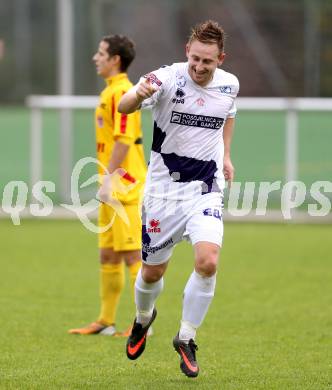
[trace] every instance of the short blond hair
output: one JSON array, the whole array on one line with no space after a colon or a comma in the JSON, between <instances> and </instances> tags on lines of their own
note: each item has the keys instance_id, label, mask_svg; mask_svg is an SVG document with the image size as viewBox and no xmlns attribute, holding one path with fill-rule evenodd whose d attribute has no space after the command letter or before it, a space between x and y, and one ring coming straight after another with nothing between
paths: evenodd
<instances>
[{"instance_id":1,"label":"short blond hair","mask_svg":"<svg viewBox=\"0 0 332 390\"><path fill-rule=\"evenodd\" d=\"M225 33L222 27L217 22L210 20L206 21L198 24L193 28L192 28L188 43L191 44L194 40L198 40L200 42L208 44L216 43L221 53L224 49Z\"/></svg>"}]
</instances>

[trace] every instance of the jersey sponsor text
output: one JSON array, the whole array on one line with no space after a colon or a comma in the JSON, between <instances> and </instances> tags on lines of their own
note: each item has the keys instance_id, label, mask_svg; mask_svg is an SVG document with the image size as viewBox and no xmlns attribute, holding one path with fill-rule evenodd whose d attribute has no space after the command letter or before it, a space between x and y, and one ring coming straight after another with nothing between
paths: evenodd
<instances>
[{"instance_id":1,"label":"jersey sponsor text","mask_svg":"<svg viewBox=\"0 0 332 390\"><path fill-rule=\"evenodd\" d=\"M203 128L209 128L219 130L222 126L224 122L224 118L215 117L202 115L198 115L186 113L176 112L178 111L172 111L171 118L170 122L186 126L191 126Z\"/></svg>"}]
</instances>

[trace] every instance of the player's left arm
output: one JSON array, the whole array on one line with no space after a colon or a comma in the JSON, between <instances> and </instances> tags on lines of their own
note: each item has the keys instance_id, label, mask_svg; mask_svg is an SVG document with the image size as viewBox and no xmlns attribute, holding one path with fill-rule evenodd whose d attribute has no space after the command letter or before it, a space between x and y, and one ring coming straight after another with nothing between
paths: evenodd
<instances>
[{"instance_id":1,"label":"player's left arm","mask_svg":"<svg viewBox=\"0 0 332 390\"><path fill-rule=\"evenodd\" d=\"M223 171L226 182L227 180L230 184L233 181L234 175L235 170L231 160L231 144L233 135L235 120L235 118L229 117L228 117L225 122L223 130L224 152Z\"/></svg>"},{"instance_id":2,"label":"player's left arm","mask_svg":"<svg viewBox=\"0 0 332 390\"><path fill-rule=\"evenodd\" d=\"M109 174L104 176L102 184L98 192L100 199L105 202L109 201L110 193L116 188L112 188L115 182L115 176L112 183L113 173L118 172L115 174L122 176L126 175L128 173L120 167L127 155L131 146L134 142L135 130L136 123L134 114L132 115L122 114L115 110L114 110L112 118L113 124L113 131L110 135L114 138L114 143L107 168ZM117 107L121 98L125 91L120 90L113 93L113 98L114 106Z\"/></svg>"},{"instance_id":3,"label":"player's left arm","mask_svg":"<svg viewBox=\"0 0 332 390\"><path fill-rule=\"evenodd\" d=\"M120 167L126 156L129 150L130 146L129 144L124 143L120 141L116 141L113 148L108 167L108 171L111 175L116 169L120 168Z\"/></svg>"},{"instance_id":4,"label":"player's left arm","mask_svg":"<svg viewBox=\"0 0 332 390\"><path fill-rule=\"evenodd\" d=\"M137 114L128 115L119 113L116 109L112 111L113 130L111 135L109 136L114 138L114 146L111 155L109 159L108 170L110 174L120 167L126 156L129 151L130 147L134 144L135 137L136 119ZM117 108L122 97L126 92L126 88L122 89L119 89L114 92L113 97L114 107Z\"/></svg>"}]
</instances>

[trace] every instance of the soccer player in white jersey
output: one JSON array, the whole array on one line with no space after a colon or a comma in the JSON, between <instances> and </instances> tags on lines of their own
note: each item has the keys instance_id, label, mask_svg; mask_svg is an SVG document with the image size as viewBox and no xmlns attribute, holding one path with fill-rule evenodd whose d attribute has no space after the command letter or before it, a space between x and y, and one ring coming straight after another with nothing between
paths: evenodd
<instances>
[{"instance_id":1,"label":"soccer player in white jersey","mask_svg":"<svg viewBox=\"0 0 332 390\"><path fill-rule=\"evenodd\" d=\"M197 377L199 370L196 358L197 347L195 343L196 330L203 322L215 291L217 265L223 236L222 207L222 194L226 180L232 181L234 172L230 156L230 148L236 111L235 101L240 85L235 76L218 68L224 60L224 31L217 22L207 21L196 26L193 30L186 47L187 62L165 66L144 76L136 85L123 96L118 107L119 111L128 114L141 107L152 107L154 126L153 142L144 196L142 249L143 263L135 283L136 316L126 349L128 358L133 360L138 358L145 349L147 331L157 315L155 302L163 287L163 277L174 246L184 238L189 239L194 247L194 269L184 289L182 318L179 331L173 340L173 346L180 356L180 368L187 377Z\"/></svg>"}]
</instances>

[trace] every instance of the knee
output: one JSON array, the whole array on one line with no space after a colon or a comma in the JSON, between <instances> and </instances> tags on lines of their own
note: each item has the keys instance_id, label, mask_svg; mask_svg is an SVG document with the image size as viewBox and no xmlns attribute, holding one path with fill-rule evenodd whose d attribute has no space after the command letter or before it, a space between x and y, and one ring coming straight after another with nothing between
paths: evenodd
<instances>
[{"instance_id":1,"label":"knee","mask_svg":"<svg viewBox=\"0 0 332 390\"><path fill-rule=\"evenodd\" d=\"M195 268L196 272L200 274L201 276L206 277L210 277L212 276L216 273L217 269L218 259L218 252L210 251L208 251L208 252L200 254L196 259Z\"/></svg>"},{"instance_id":2,"label":"knee","mask_svg":"<svg viewBox=\"0 0 332 390\"><path fill-rule=\"evenodd\" d=\"M121 262L122 261L122 257L117 254L117 253L110 249L101 249L100 252L99 257L101 265L102 264L117 264Z\"/></svg>"},{"instance_id":3,"label":"knee","mask_svg":"<svg viewBox=\"0 0 332 390\"><path fill-rule=\"evenodd\" d=\"M100 253L100 263L103 264L111 264L111 258L108 254L104 253Z\"/></svg>"},{"instance_id":4,"label":"knee","mask_svg":"<svg viewBox=\"0 0 332 390\"><path fill-rule=\"evenodd\" d=\"M123 258L127 266L130 266L136 263L141 263L141 251L125 251L127 252L123 252Z\"/></svg>"},{"instance_id":5,"label":"knee","mask_svg":"<svg viewBox=\"0 0 332 390\"><path fill-rule=\"evenodd\" d=\"M147 283L154 283L158 281L162 278L163 274L164 273L162 269L157 266L151 267L148 268L143 266L142 269L142 276L143 280Z\"/></svg>"}]
</instances>

